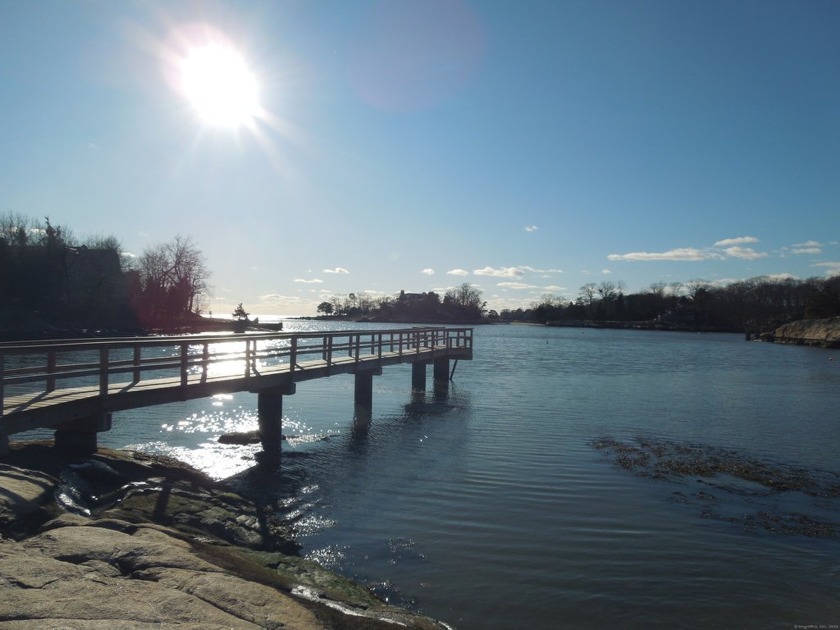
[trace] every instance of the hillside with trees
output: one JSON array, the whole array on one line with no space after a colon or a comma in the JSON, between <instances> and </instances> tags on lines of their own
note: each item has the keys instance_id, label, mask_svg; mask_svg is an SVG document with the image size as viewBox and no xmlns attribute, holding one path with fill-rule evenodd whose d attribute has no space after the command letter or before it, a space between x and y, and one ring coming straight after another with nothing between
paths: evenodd
<instances>
[{"instance_id":1,"label":"hillside with trees","mask_svg":"<svg viewBox=\"0 0 840 630\"><path fill-rule=\"evenodd\" d=\"M318 305L317 310L323 316L355 319L365 321L420 323L449 323L456 324L481 323L486 316L486 302L481 299L482 292L468 283L464 283L447 291L442 298L436 292L416 293L407 293L403 291L393 297L371 298L363 293L357 294L351 293L344 297L336 296Z\"/></svg>"},{"instance_id":2,"label":"hillside with trees","mask_svg":"<svg viewBox=\"0 0 840 630\"><path fill-rule=\"evenodd\" d=\"M685 283L652 283L647 291L625 295L623 283L608 281L584 285L574 301L546 297L522 315L532 321L557 325L578 325L584 322L590 325L741 332L766 332L791 321L827 318L840 315L840 276L825 278L812 278L805 280L758 277L725 285L718 285L702 280L695 280Z\"/></svg>"},{"instance_id":3,"label":"hillside with trees","mask_svg":"<svg viewBox=\"0 0 840 630\"><path fill-rule=\"evenodd\" d=\"M79 241L68 227L11 213L0 216L0 337L8 339L72 335L186 331L209 325L199 316L209 289L210 274L201 251L189 238L178 235L167 242L149 247L137 258L124 252L114 236L98 236ZM608 281L583 285L574 300L548 296L524 309L489 311L480 290L467 282L446 291L443 297L432 291L373 298L363 293L353 293L321 302L316 309L320 316L376 322L467 324L517 321L570 326L591 326L763 333L792 321L840 317L840 276L805 279L759 277L724 285L698 280L669 283L655 282L642 292L626 294L624 282Z\"/></svg>"},{"instance_id":4,"label":"hillside with trees","mask_svg":"<svg viewBox=\"0 0 840 630\"><path fill-rule=\"evenodd\" d=\"M792 321L840 316L840 277L801 279L759 277L725 285L718 285L702 280L669 283L654 282L645 291L627 294L623 282L608 281L583 285L574 301L549 295L525 309L505 309L499 312L488 308L480 290L467 283L449 290L442 298L436 293L408 293L401 291L399 295L373 298L363 293L351 293L346 296L335 296L316 307L320 316L354 320L417 323L494 323L527 322L560 326L578 326L759 333L772 331L779 326Z\"/></svg>"},{"instance_id":5,"label":"hillside with trees","mask_svg":"<svg viewBox=\"0 0 840 630\"><path fill-rule=\"evenodd\" d=\"M166 243L148 248L139 258L124 254L116 237L93 237L80 242L67 227L53 224L48 217L42 222L11 213L0 217L0 330L5 338L111 333L130 333L154 330L173 330L186 326L198 318L210 275L201 252L189 238L178 236Z\"/></svg>"}]
</instances>

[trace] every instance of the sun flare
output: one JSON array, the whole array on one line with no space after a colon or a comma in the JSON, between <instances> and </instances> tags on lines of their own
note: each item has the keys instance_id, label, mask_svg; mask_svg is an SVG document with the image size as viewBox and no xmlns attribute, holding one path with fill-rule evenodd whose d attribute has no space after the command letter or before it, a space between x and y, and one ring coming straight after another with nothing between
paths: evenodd
<instances>
[{"instance_id":1,"label":"sun flare","mask_svg":"<svg viewBox=\"0 0 840 630\"><path fill-rule=\"evenodd\" d=\"M259 111L258 88L256 79L243 57L233 48L216 44L191 48L183 58L179 65L182 92L204 123L211 125L234 128L252 123Z\"/></svg>"}]
</instances>

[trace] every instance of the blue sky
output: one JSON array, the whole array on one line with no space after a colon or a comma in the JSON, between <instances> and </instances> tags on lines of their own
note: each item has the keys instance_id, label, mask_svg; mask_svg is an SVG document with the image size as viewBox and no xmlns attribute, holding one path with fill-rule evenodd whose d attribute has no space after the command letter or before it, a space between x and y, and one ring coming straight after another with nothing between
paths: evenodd
<instances>
[{"instance_id":1,"label":"blue sky","mask_svg":"<svg viewBox=\"0 0 840 630\"><path fill-rule=\"evenodd\" d=\"M241 301L251 313L305 315L330 296L366 292L373 296L446 289L468 281L480 288L490 309L525 307L547 295L574 298L584 283L621 280L632 293L657 282L728 282L763 275L805 278L840 272L840 2L826 1L451 1L256 0L245 2L0 0L0 213L14 212L70 226L77 237L114 234L133 255L181 234L193 238L213 273L207 309L224 314ZM182 59L210 39L239 54L257 85L258 111L240 126L218 125L203 118L178 84Z\"/></svg>"}]
</instances>

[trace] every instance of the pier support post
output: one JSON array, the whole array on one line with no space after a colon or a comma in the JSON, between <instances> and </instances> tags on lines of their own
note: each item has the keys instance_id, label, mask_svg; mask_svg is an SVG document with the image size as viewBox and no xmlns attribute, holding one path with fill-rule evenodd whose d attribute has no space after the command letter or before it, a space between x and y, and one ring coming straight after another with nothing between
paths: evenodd
<instances>
[{"instance_id":1,"label":"pier support post","mask_svg":"<svg viewBox=\"0 0 840 630\"><path fill-rule=\"evenodd\" d=\"M426 388L426 364L421 362L412 363L412 390L424 391Z\"/></svg>"},{"instance_id":2,"label":"pier support post","mask_svg":"<svg viewBox=\"0 0 840 630\"><path fill-rule=\"evenodd\" d=\"M274 467L279 467L281 460L282 427L283 405L283 395L289 395L294 393L294 384L289 387L258 392L258 422L260 439L263 451L258 454L258 464Z\"/></svg>"},{"instance_id":3,"label":"pier support post","mask_svg":"<svg viewBox=\"0 0 840 630\"><path fill-rule=\"evenodd\" d=\"M433 376L433 383L435 394L445 394L448 392L449 384L449 359L446 358L434 359Z\"/></svg>"},{"instance_id":4,"label":"pier support post","mask_svg":"<svg viewBox=\"0 0 840 630\"><path fill-rule=\"evenodd\" d=\"M112 417L110 413L103 412L95 416L79 419L60 425L54 433L54 445L57 450L72 457L87 457L97 452L97 433L110 430L112 421Z\"/></svg>"},{"instance_id":5,"label":"pier support post","mask_svg":"<svg viewBox=\"0 0 840 630\"><path fill-rule=\"evenodd\" d=\"M366 410L372 410L372 398L373 376L381 375L382 369L377 367L376 369L366 370L356 372L355 377L354 400L356 406Z\"/></svg>"}]
</instances>

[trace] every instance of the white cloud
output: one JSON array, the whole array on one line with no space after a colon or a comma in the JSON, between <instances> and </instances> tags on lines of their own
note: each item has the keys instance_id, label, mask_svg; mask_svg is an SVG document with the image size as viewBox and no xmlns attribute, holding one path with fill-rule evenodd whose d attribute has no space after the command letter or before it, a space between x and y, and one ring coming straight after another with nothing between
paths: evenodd
<instances>
[{"instance_id":1,"label":"white cloud","mask_svg":"<svg viewBox=\"0 0 840 630\"><path fill-rule=\"evenodd\" d=\"M611 274L611 272L609 269L605 268L601 271L602 274L607 275Z\"/></svg>"},{"instance_id":2,"label":"white cloud","mask_svg":"<svg viewBox=\"0 0 840 630\"><path fill-rule=\"evenodd\" d=\"M753 260L766 257L769 255L763 252L758 252L751 248L745 247L734 246L724 249L724 251L727 255L738 258L749 260Z\"/></svg>"},{"instance_id":3,"label":"white cloud","mask_svg":"<svg viewBox=\"0 0 840 630\"><path fill-rule=\"evenodd\" d=\"M760 242L758 238L749 236L744 236L742 237L730 238L717 241L714 245L717 247L727 247Z\"/></svg>"},{"instance_id":4,"label":"white cloud","mask_svg":"<svg viewBox=\"0 0 840 630\"><path fill-rule=\"evenodd\" d=\"M567 288L557 285L548 285L542 288L546 291L553 292L559 292L567 290L565 289Z\"/></svg>"},{"instance_id":5,"label":"white cloud","mask_svg":"<svg viewBox=\"0 0 840 630\"><path fill-rule=\"evenodd\" d=\"M826 275L831 277L835 276L840 275L840 260L835 262L828 262L816 263L812 266L819 267L824 267Z\"/></svg>"},{"instance_id":6,"label":"white cloud","mask_svg":"<svg viewBox=\"0 0 840 630\"><path fill-rule=\"evenodd\" d=\"M792 254L805 255L809 254L814 255L823 253L824 244L813 240L810 240L805 242L792 245L789 249ZM786 250L789 248L783 248Z\"/></svg>"},{"instance_id":7,"label":"white cloud","mask_svg":"<svg viewBox=\"0 0 840 630\"><path fill-rule=\"evenodd\" d=\"M434 269L430 268L426 268L421 271L422 274L431 276L432 275L436 274L435 273Z\"/></svg>"},{"instance_id":8,"label":"white cloud","mask_svg":"<svg viewBox=\"0 0 840 630\"><path fill-rule=\"evenodd\" d=\"M470 273L466 270L458 268L457 268L446 272L447 275L464 276L470 275L468 274Z\"/></svg>"},{"instance_id":9,"label":"white cloud","mask_svg":"<svg viewBox=\"0 0 840 630\"><path fill-rule=\"evenodd\" d=\"M518 268L524 271L536 273L545 274L564 273L562 269L551 268L549 269L539 269L528 266L518 266Z\"/></svg>"},{"instance_id":10,"label":"white cloud","mask_svg":"<svg viewBox=\"0 0 840 630\"><path fill-rule=\"evenodd\" d=\"M295 284L296 283L315 284L319 283L323 283L323 280L319 279L307 279L298 278L294 279Z\"/></svg>"},{"instance_id":11,"label":"white cloud","mask_svg":"<svg viewBox=\"0 0 840 630\"><path fill-rule=\"evenodd\" d=\"M751 247L745 247L744 244L760 242L757 238L749 236L740 237L725 239L717 241L712 248L705 248L701 249L692 247L678 248L662 252L632 252L625 254L611 254L607 256L608 260L617 261L688 261L723 260L729 257L751 260L766 258L769 254L755 250Z\"/></svg>"},{"instance_id":12,"label":"white cloud","mask_svg":"<svg viewBox=\"0 0 840 630\"><path fill-rule=\"evenodd\" d=\"M524 228L525 231L530 233L535 232L539 229L538 226L533 225L529 225Z\"/></svg>"},{"instance_id":13,"label":"white cloud","mask_svg":"<svg viewBox=\"0 0 840 630\"><path fill-rule=\"evenodd\" d=\"M514 289L518 290L527 289L532 289L539 288L535 285L515 282L502 282L497 284L497 286L509 289Z\"/></svg>"},{"instance_id":14,"label":"white cloud","mask_svg":"<svg viewBox=\"0 0 840 630\"><path fill-rule=\"evenodd\" d=\"M625 254L611 254L607 256L608 260L615 261L698 261L712 259L724 259L719 253L700 250L695 248L678 248L664 252L633 252Z\"/></svg>"},{"instance_id":15,"label":"white cloud","mask_svg":"<svg viewBox=\"0 0 840 630\"><path fill-rule=\"evenodd\" d=\"M473 274L480 276L515 278L521 277L524 273L519 267L502 267L497 269L488 266L481 269L474 270Z\"/></svg>"},{"instance_id":16,"label":"white cloud","mask_svg":"<svg viewBox=\"0 0 840 630\"><path fill-rule=\"evenodd\" d=\"M346 269L341 267L337 267L334 269L325 269L321 270L325 273L332 274L347 274L351 273Z\"/></svg>"},{"instance_id":17,"label":"white cloud","mask_svg":"<svg viewBox=\"0 0 840 630\"><path fill-rule=\"evenodd\" d=\"M795 280L799 278L793 274L787 273L779 273L777 274L772 274L765 276L763 276L773 281L777 281L788 280L790 279Z\"/></svg>"}]
</instances>

